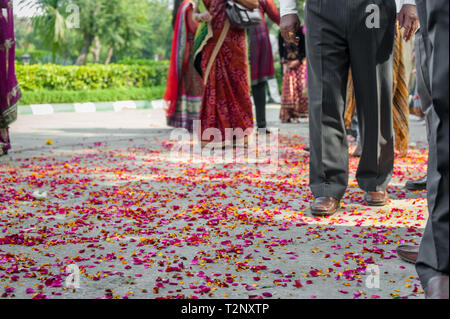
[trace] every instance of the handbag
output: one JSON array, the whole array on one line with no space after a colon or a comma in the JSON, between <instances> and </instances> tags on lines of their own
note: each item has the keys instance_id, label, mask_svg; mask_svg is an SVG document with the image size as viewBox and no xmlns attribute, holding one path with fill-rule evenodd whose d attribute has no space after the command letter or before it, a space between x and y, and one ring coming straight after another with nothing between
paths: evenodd
<instances>
[{"instance_id":1,"label":"handbag","mask_svg":"<svg viewBox=\"0 0 450 319\"><path fill-rule=\"evenodd\" d=\"M247 0L238 0L238 2L231 0L227 0L226 7L226 13L229 19L232 29L245 29L262 23L262 16L260 11L257 5L255 8L255 1ZM249 8L246 6L250 6Z\"/></svg>"}]
</instances>

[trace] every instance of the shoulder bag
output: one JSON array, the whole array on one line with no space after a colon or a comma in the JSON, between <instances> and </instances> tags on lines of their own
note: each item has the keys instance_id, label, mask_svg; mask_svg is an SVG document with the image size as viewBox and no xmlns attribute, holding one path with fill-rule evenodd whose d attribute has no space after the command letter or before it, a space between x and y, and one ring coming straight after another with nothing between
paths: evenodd
<instances>
[{"instance_id":1,"label":"shoulder bag","mask_svg":"<svg viewBox=\"0 0 450 319\"><path fill-rule=\"evenodd\" d=\"M226 13L230 21L231 28L236 29L244 29L260 24L262 21L262 17L261 13L259 9L259 4L257 0L226 0Z\"/></svg>"}]
</instances>

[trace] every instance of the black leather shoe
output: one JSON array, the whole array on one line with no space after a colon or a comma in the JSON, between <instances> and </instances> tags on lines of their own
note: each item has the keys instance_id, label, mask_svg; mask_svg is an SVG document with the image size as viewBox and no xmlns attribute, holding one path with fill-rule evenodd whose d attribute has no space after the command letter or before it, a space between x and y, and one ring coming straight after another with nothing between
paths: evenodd
<instances>
[{"instance_id":1,"label":"black leather shoe","mask_svg":"<svg viewBox=\"0 0 450 319\"><path fill-rule=\"evenodd\" d=\"M407 245L401 245L397 247L397 253L400 258L407 262L415 264L417 260L419 251L419 246Z\"/></svg>"},{"instance_id":2,"label":"black leather shoe","mask_svg":"<svg viewBox=\"0 0 450 319\"><path fill-rule=\"evenodd\" d=\"M406 189L413 191L422 191L427 189L427 175L425 175L425 176L417 180L413 181L408 181L405 186Z\"/></svg>"}]
</instances>

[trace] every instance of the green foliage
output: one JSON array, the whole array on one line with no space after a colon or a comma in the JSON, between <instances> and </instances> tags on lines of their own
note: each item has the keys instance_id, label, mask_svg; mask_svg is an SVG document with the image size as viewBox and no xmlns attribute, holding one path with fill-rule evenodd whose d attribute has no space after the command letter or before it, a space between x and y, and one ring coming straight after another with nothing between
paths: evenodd
<instances>
[{"instance_id":1,"label":"green foliage","mask_svg":"<svg viewBox=\"0 0 450 319\"><path fill-rule=\"evenodd\" d=\"M157 86L159 87L145 88L135 88L113 89L94 90L72 91L47 90L27 91L23 92L23 97L20 101L20 105L43 104L75 103L92 102L105 102L130 100L139 101L150 101L162 98L165 88L164 86Z\"/></svg>"},{"instance_id":2,"label":"green foliage","mask_svg":"<svg viewBox=\"0 0 450 319\"><path fill-rule=\"evenodd\" d=\"M19 49L33 49L51 51L51 61L58 63L77 62L83 64L91 62L108 63L116 61L128 56L153 59L168 59L170 55L172 27L171 21L172 13L169 4L172 0L17 0L20 7L38 8L43 13L31 18L19 18L15 20L16 30L16 42ZM67 24L73 18L73 12L69 9L75 6L79 8L79 28L73 27Z\"/></svg>"},{"instance_id":3,"label":"green foliage","mask_svg":"<svg viewBox=\"0 0 450 319\"><path fill-rule=\"evenodd\" d=\"M23 7L38 8L42 10L43 14L36 16L33 20L33 26L37 31L44 46L52 52L52 61L55 62L56 54L61 50L64 45L64 41L66 37L67 27L65 17L66 19L66 13L64 10L65 5L67 4L67 0L19 0L19 5Z\"/></svg>"},{"instance_id":4,"label":"green foliage","mask_svg":"<svg viewBox=\"0 0 450 319\"><path fill-rule=\"evenodd\" d=\"M138 40L145 35L147 31L148 15L149 4L144 1L138 0L130 0L126 1L120 0L107 0L106 3L105 10L101 13L105 20L99 35L98 35L106 46L113 49L120 54L121 53L128 50L130 46L132 47L141 46L141 41Z\"/></svg>"},{"instance_id":5,"label":"green foliage","mask_svg":"<svg viewBox=\"0 0 450 319\"><path fill-rule=\"evenodd\" d=\"M23 62L22 61L21 59L24 53L27 52L31 57L31 63L34 64L38 63L42 63L50 57L51 57L52 53L50 51L38 50L30 50L16 49L15 54L15 60L19 63Z\"/></svg>"},{"instance_id":6,"label":"green foliage","mask_svg":"<svg viewBox=\"0 0 450 319\"><path fill-rule=\"evenodd\" d=\"M117 62L117 64L126 65L142 65L153 66L168 65L168 62L161 61L157 61L150 59L140 59L127 57Z\"/></svg>"},{"instance_id":7,"label":"green foliage","mask_svg":"<svg viewBox=\"0 0 450 319\"><path fill-rule=\"evenodd\" d=\"M165 85L166 77L168 66L168 62L158 62L151 65L125 65L113 64L109 65L91 64L84 66L65 66L49 64L21 65L16 65L16 71L19 82L24 92L44 89L49 90L61 90L74 91L124 88L146 88Z\"/></svg>"},{"instance_id":8,"label":"green foliage","mask_svg":"<svg viewBox=\"0 0 450 319\"><path fill-rule=\"evenodd\" d=\"M173 0L17 0L20 6L33 6L39 8L44 14L31 18L19 18L15 20L16 28L16 41L18 49L37 50L42 50L51 52L50 56L46 55L36 62L42 63L73 64L76 60L80 65L91 62L108 63L118 61L126 57L134 57L139 59L166 60L170 58L172 34L172 6ZM67 10L69 5L77 5L80 10L80 28L69 28L66 22L71 20L72 12ZM299 14L303 22L303 7L306 0L298 0ZM279 31L278 27L268 21L272 33L277 35ZM279 0L274 1L279 7Z\"/></svg>"},{"instance_id":9,"label":"green foliage","mask_svg":"<svg viewBox=\"0 0 450 319\"><path fill-rule=\"evenodd\" d=\"M172 36L173 31L172 28L172 13L169 9L169 0L149 0L149 5L150 7L148 21L148 26L145 39L143 41L146 53L145 57L164 59L169 59L170 57Z\"/></svg>"},{"instance_id":10,"label":"green foliage","mask_svg":"<svg viewBox=\"0 0 450 319\"><path fill-rule=\"evenodd\" d=\"M280 63L275 63L274 67L275 67L276 78L278 83L278 87L281 93L283 82L283 76L281 67Z\"/></svg>"},{"instance_id":11,"label":"green foliage","mask_svg":"<svg viewBox=\"0 0 450 319\"><path fill-rule=\"evenodd\" d=\"M302 23L304 23L304 8L306 1L307 0L299 0L298 3L298 9L299 15L301 19Z\"/></svg>"}]
</instances>

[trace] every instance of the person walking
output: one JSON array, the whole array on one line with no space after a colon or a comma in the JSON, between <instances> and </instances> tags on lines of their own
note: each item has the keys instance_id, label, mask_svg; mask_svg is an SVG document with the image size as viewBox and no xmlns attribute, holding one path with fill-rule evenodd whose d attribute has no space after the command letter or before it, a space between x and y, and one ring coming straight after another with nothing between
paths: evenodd
<instances>
[{"instance_id":1,"label":"person walking","mask_svg":"<svg viewBox=\"0 0 450 319\"><path fill-rule=\"evenodd\" d=\"M362 154L357 173L358 184L365 192L365 202L371 206L382 206L387 204L389 199L386 189L392 177L394 160L394 145L392 111L393 89L393 59L396 18L404 16L411 8L411 0L405 1L385 0L374 6L371 0L307 0L305 14L306 34L306 45L308 68L309 119L310 127L310 186L315 198L311 205L312 214L318 216L330 216L337 211L348 184L348 165L349 161L348 146L344 118L347 82L350 66L354 80L357 110L361 127ZM296 0L281 0L281 30L286 41L296 43L296 32L300 26ZM417 27L417 20L411 22L408 15L408 23L402 22L401 27L405 28L405 39L409 39Z\"/></svg>"},{"instance_id":2,"label":"person walking","mask_svg":"<svg viewBox=\"0 0 450 319\"><path fill-rule=\"evenodd\" d=\"M246 30L231 28L226 12L226 1L220 0L202 0L206 11L210 17L210 21L200 26L196 36L195 49L197 70L201 72L204 84L204 90L200 114L201 125L200 132L200 139L203 146L219 142L222 146L227 146L242 143L247 144L248 138L252 133L254 128L252 105L250 93L249 63Z\"/></svg>"},{"instance_id":3,"label":"person walking","mask_svg":"<svg viewBox=\"0 0 450 319\"><path fill-rule=\"evenodd\" d=\"M403 259L416 263L416 269L425 292L426 298L435 299L449 299L449 293L449 93L448 89L449 73L449 35L449 2L445 0L436 0L430 1L416 0L421 26L420 32L422 49L417 52L426 56L417 59L418 69L422 71L423 81L420 95L426 105L431 105L427 112L429 127L429 149L428 182L427 191L430 216L423 235L419 251L413 246L401 246L396 250ZM421 68L424 64L425 68Z\"/></svg>"},{"instance_id":4,"label":"person walking","mask_svg":"<svg viewBox=\"0 0 450 319\"><path fill-rule=\"evenodd\" d=\"M251 76L252 86L252 93L256 111L256 118L258 130L261 129L266 129L267 125L266 116L266 104L268 80L275 77L275 72L272 46L270 41L269 30L265 20L265 13L275 24L280 25L280 15L278 10L273 1L274 0L259 0L259 7L263 19L260 24L250 29L249 33L250 53Z\"/></svg>"},{"instance_id":5,"label":"person walking","mask_svg":"<svg viewBox=\"0 0 450 319\"><path fill-rule=\"evenodd\" d=\"M429 144L431 141L431 129L435 120L435 114L432 108L433 101L432 100L429 64L430 63L429 59L431 47L429 37L427 33L427 26L421 26L416 34L415 43L416 77L416 88L418 95L422 112L425 116L425 120L427 131L427 137ZM412 191L422 191L427 189L427 175L414 180L409 181L405 184L405 188ZM426 12L426 8L422 8L423 12ZM424 5L421 2L418 8Z\"/></svg>"},{"instance_id":6,"label":"person walking","mask_svg":"<svg viewBox=\"0 0 450 319\"><path fill-rule=\"evenodd\" d=\"M201 22L204 17L198 17L194 10L194 2L190 0L184 1L176 0L174 8L174 19L173 23L174 29L171 58L167 79L167 87L163 98L167 105L167 125L178 128L184 128L191 132L193 131L193 122L199 118L203 89L202 79L194 67L194 38L198 25L196 19Z\"/></svg>"},{"instance_id":7,"label":"person walking","mask_svg":"<svg viewBox=\"0 0 450 319\"><path fill-rule=\"evenodd\" d=\"M13 4L13 0L0 0L0 156L6 155L11 148L9 132L9 125L15 121L17 117L17 106L18 102L21 97L21 91L16 78L15 69L15 46L14 27Z\"/></svg>"}]
</instances>

